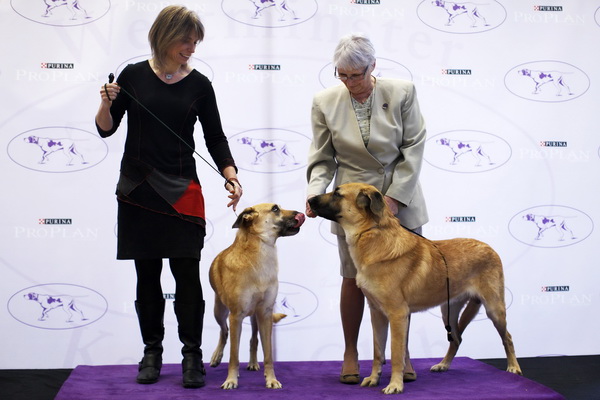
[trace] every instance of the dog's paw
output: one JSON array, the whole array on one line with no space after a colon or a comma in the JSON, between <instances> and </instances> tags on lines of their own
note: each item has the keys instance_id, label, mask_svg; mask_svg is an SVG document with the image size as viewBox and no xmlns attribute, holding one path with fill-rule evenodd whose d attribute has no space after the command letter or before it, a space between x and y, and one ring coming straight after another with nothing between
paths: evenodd
<instances>
[{"instance_id":1,"label":"dog's paw","mask_svg":"<svg viewBox=\"0 0 600 400\"><path fill-rule=\"evenodd\" d=\"M394 384L390 383L388 386L381 390L385 394L398 394L403 392L403 384Z\"/></svg>"},{"instance_id":2,"label":"dog's paw","mask_svg":"<svg viewBox=\"0 0 600 400\"><path fill-rule=\"evenodd\" d=\"M213 368L219 366L221 362L223 354L222 353L218 354L216 351L212 356L210 362L210 366L213 367Z\"/></svg>"},{"instance_id":3,"label":"dog's paw","mask_svg":"<svg viewBox=\"0 0 600 400\"><path fill-rule=\"evenodd\" d=\"M365 377L361 383L361 387L373 387L378 386L379 382L379 375L375 376L373 376Z\"/></svg>"},{"instance_id":4,"label":"dog's paw","mask_svg":"<svg viewBox=\"0 0 600 400\"><path fill-rule=\"evenodd\" d=\"M280 389L282 388L282 384L277 380L276 379L266 380L266 388L273 389Z\"/></svg>"},{"instance_id":5,"label":"dog's paw","mask_svg":"<svg viewBox=\"0 0 600 400\"><path fill-rule=\"evenodd\" d=\"M250 371L259 371L260 369L260 365L256 362L249 362L246 369Z\"/></svg>"},{"instance_id":6,"label":"dog's paw","mask_svg":"<svg viewBox=\"0 0 600 400\"><path fill-rule=\"evenodd\" d=\"M238 387L238 383L237 380L227 379L221 386L222 389L227 390L235 389Z\"/></svg>"},{"instance_id":7,"label":"dog's paw","mask_svg":"<svg viewBox=\"0 0 600 400\"><path fill-rule=\"evenodd\" d=\"M431 367L430 370L432 372L444 372L448 371L449 367L449 366L443 363L439 363Z\"/></svg>"},{"instance_id":8,"label":"dog's paw","mask_svg":"<svg viewBox=\"0 0 600 400\"><path fill-rule=\"evenodd\" d=\"M507 372L512 373L519 375L523 375L521 369L518 367L510 367L510 365L507 369Z\"/></svg>"}]
</instances>

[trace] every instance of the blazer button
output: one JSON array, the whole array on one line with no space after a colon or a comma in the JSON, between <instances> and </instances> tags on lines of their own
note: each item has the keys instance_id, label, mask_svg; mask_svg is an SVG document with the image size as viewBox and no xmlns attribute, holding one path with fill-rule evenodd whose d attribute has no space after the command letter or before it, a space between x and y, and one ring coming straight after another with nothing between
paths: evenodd
<instances>
[{"instance_id":1,"label":"blazer button","mask_svg":"<svg viewBox=\"0 0 600 400\"><path fill-rule=\"evenodd\" d=\"M379 168L378 171L379 174L382 175L383 175L385 171L384 170L383 168Z\"/></svg>"}]
</instances>

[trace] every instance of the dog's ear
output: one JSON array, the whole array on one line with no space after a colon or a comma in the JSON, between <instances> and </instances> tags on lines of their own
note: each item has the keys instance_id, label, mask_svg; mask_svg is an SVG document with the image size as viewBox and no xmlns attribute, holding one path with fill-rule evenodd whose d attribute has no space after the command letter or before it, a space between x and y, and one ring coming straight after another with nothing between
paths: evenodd
<instances>
[{"instance_id":1,"label":"dog's ear","mask_svg":"<svg viewBox=\"0 0 600 400\"><path fill-rule=\"evenodd\" d=\"M247 225L248 224L255 218L256 212L253 207L248 207L238 216L232 227L233 229L238 228L243 224Z\"/></svg>"},{"instance_id":2,"label":"dog's ear","mask_svg":"<svg viewBox=\"0 0 600 400\"><path fill-rule=\"evenodd\" d=\"M363 209L368 210L372 213L377 222L382 215L386 205L385 201L382 194L376 190L363 190L358 194L356 202L357 206Z\"/></svg>"}]
</instances>

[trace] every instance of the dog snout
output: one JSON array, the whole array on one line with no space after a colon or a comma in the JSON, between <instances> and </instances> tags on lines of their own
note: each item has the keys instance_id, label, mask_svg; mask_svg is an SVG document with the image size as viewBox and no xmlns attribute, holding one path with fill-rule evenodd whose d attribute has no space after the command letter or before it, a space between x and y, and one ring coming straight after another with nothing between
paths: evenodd
<instances>
[{"instance_id":1,"label":"dog snout","mask_svg":"<svg viewBox=\"0 0 600 400\"><path fill-rule=\"evenodd\" d=\"M300 228L303 224L305 221L305 214L299 212L295 215L296 225L295 224L294 228Z\"/></svg>"}]
</instances>

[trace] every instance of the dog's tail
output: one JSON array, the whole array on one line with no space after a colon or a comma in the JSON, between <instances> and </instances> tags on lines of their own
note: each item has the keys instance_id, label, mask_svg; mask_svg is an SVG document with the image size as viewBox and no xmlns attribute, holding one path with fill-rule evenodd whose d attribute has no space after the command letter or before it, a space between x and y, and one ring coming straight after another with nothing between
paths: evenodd
<instances>
[{"instance_id":1,"label":"dog's tail","mask_svg":"<svg viewBox=\"0 0 600 400\"><path fill-rule=\"evenodd\" d=\"M277 323L278 322L284 318L288 316L287 315L282 313L274 313L273 316L273 323Z\"/></svg>"}]
</instances>

